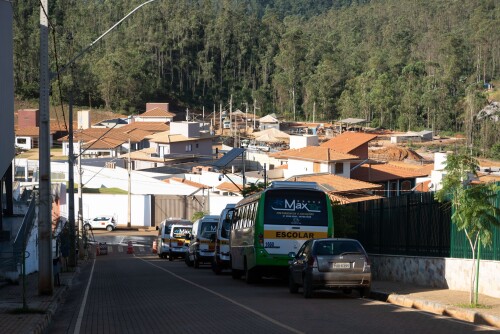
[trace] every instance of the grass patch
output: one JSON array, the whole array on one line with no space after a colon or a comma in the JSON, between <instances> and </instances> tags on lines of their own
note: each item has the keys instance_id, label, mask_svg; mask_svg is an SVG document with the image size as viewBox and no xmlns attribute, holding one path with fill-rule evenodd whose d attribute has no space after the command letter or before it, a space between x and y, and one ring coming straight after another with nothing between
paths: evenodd
<instances>
[{"instance_id":1,"label":"grass patch","mask_svg":"<svg viewBox=\"0 0 500 334\"><path fill-rule=\"evenodd\" d=\"M9 313L12 314L16 315L17 314L45 314L46 312L46 311L42 309L32 308L15 308L17 309L10 310Z\"/></svg>"},{"instance_id":2,"label":"grass patch","mask_svg":"<svg viewBox=\"0 0 500 334\"><path fill-rule=\"evenodd\" d=\"M455 306L462 308L475 309L492 309L492 306L481 304L456 304Z\"/></svg>"}]
</instances>

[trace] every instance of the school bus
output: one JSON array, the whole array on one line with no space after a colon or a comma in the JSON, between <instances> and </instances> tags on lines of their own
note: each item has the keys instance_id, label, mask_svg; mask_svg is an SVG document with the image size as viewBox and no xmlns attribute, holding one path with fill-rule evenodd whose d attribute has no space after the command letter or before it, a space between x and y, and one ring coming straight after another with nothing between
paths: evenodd
<instances>
[{"instance_id":1,"label":"school bus","mask_svg":"<svg viewBox=\"0 0 500 334\"><path fill-rule=\"evenodd\" d=\"M239 279L243 274L248 283L252 283L264 276L286 276L290 252L297 252L305 241L312 238L318 238L333 237L334 226L331 203L327 194L314 182L299 182L275 181L269 188L245 198L236 204L231 226L230 239L230 245L232 278Z\"/></svg>"}]
</instances>

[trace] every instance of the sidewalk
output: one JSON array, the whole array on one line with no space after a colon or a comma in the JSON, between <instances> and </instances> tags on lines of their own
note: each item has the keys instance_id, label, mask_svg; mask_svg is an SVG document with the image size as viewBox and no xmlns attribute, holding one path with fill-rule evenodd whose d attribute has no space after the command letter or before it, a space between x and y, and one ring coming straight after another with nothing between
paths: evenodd
<instances>
[{"instance_id":1,"label":"sidewalk","mask_svg":"<svg viewBox=\"0 0 500 334\"><path fill-rule=\"evenodd\" d=\"M435 314L447 316L477 324L487 325L500 328L500 299L480 294L477 302L484 307L480 308L470 308L466 306L469 302L469 292L416 286L397 282L381 281L373 281L372 288L371 298L401 306L408 307Z\"/></svg>"},{"instance_id":2,"label":"sidewalk","mask_svg":"<svg viewBox=\"0 0 500 334\"><path fill-rule=\"evenodd\" d=\"M388 281L373 281L371 298L377 300L436 314L447 316L477 324L487 325L500 328L500 299L479 295L479 303L486 308L474 309L457 306L467 304L470 296L467 292L442 289L435 289ZM59 305L63 303L67 292L72 286L73 279L88 262L80 261L79 265L73 272L64 272L60 274L61 286L56 286L52 296L38 296L38 277L37 272L27 276L27 304L30 309L46 311L44 314L36 313L27 313L13 314L9 312L22 307L22 285L0 285L0 327L4 333L44 333L48 326Z\"/></svg>"},{"instance_id":3,"label":"sidewalk","mask_svg":"<svg viewBox=\"0 0 500 334\"><path fill-rule=\"evenodd\" d=\"M23 305L23 283L16 284L0 283L0 328L2 333L22 334L31 333L44 333L48 326L59 305L63 303L67 291L71 288L74 277L79 274L80 270L87 262L81 260L78 266L69 272L64 272L60 273L60 286L55 286L53 295L49 296L42 296L38 295L38 273L34 273L27 276L26 283L26 304L30 312L25 312L13 313L14 310L22 309Z\"/></svg>"}]
</instances>

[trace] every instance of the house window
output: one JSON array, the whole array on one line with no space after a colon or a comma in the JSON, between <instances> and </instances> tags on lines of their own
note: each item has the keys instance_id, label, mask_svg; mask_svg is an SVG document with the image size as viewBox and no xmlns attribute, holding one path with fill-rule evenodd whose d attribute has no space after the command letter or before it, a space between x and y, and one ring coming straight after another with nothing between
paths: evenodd
<instances>
[{"instance_id":1,"label":"house window","mask_svg":"<svg viewBox=\"0 0 500 334\"><path fill-rule=\"evenodd\" d=\"M192 145L191 144L187 144L186 147L186 152L191 152L192 150Z\"/></svg>"},{"instance_id":2,"label":"house window","mask_svg":"<svg viewBox=\"0 0 500 334\"><path fill-rule=\"evenodd\" d=\"M335 174L343 174L344 172L344 164L342 163L336 163L335 166Z\"/></svg>"},{"instance_id":3,"label":"house window","mask_svg":"<svg viewBox=\"0 0 500 334\"><path fill-rule=\"evenodd\" d=\"M199 144L197 142L195 145L195 148L199 148Z\"/></svg>"},{"instance_id":4,"label":"house window","mask_svg":"<svg viewBox=\"0 0 500 334\"><path fill-rule=\"evenodd\" d=\"M17 138L17 144L26 144L27 142L26 138Z\"/></svg>"},{"instance_id":5,"label":"house window","mask_svg":"<svg viewBox=\"0 0 500 334\"><path fill-rule=\"evenodd\" d=\"M402 182L401 183L401 190L404 191L410 191L411 189L411 181L407 180L406 180Z\"/></svg>"}]
</instances>

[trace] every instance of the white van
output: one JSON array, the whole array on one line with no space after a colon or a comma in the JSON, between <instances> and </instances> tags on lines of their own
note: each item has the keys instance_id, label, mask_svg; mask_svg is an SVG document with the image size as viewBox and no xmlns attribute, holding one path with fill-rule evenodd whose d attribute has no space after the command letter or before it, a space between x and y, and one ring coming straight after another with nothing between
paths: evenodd
<instances>
[{"instance_id":1,"label":"white van","mask_svg":"<svg viewBox=\"0 0 500 334\"><path fill-rule=\"evenodd\" d=\"M159 226L155 227L158 231L157 240L157 253L160 258L165 258L169 255L170 247L170 240L171 228L173 224L191 224L191 221L185 219L179 218L167 218L161 222Z\"/></svg>"},{"instance_id":2,"label":"white van","mask_svg":"<svg viewBox=\"0 0 500 334\"><path fill-rule=\"evenodd\" d=\"M213 260L212 265L212 269L216 275L220 274L223 269L230 269L231 267L230 251L229 242L229 238L231 227L231 223L232 217L234 212L235 204L227 204L225 208L221 212L218 223L217 228L217 232L215 240L215 251Z\"/></svg>"},{"instance_id":3,"label":"white van","mask_svg":"<svg viewBox=\"0 0 500 334\"><path fill-rule=\"evenodd\" d=\"M192 228L193 226L191 222L188 224L179 224L175 223L171 225L170 241L169 254L169 261L173 261L176 258L183 258L185 255L189 245L190 240L189 238L192 233Z\"/></svg>"},{"instance_id":4,"label":"white van","mask_svg":"<svg viewBox=\"0 0 500 334\"><path fill-rule=\"evenodd\" d=\"M199 268L200 263L212 263L215 251L215 242L217 227L219 220L219 216L213 215L207 215L193 223L192 235L190 237L190 242L188 250L185 257L185 261L188 266L194 266L195 268Z\"/></svg>"}]
</instances>

